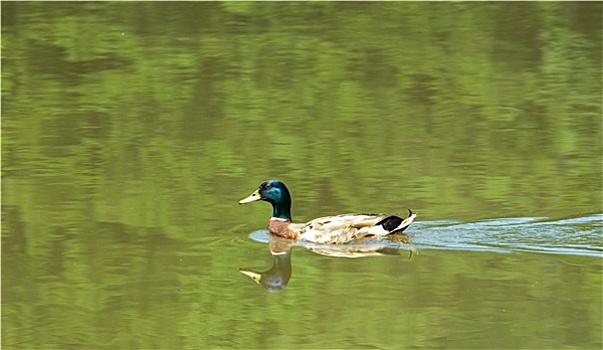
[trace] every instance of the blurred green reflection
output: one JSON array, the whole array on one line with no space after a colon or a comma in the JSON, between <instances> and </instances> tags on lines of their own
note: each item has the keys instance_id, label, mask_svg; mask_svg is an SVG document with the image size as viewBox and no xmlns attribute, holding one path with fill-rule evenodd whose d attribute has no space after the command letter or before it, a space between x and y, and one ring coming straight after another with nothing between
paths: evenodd
<instances>
[{"instance_id":1,"label":"blurred green reflection","mask_svg":"<svg viewBox=\"0 0 603 350\"><path fill-rule=\"evenodd\" d=\"M474 220L504 217L578 218L602 212L602 3L593 2L348 2L141 2L2 2L2 344L5 349L126 348L408 348L601 348L601 258L592 256L429 250L410 260L392 258L344 259L320 256L301 249L295 258L295 277L280 293L266 293L239 275L238 267L270 265L265 247L249 240L248 233L265 225L263 211L243 210L235 203L265 178L281 178L296 195L293 215L300 220L346 212L402 212L408 207L419 212L419 220ZM537 231L541 240L553 239L554 231Z\"/></svg>"}]
</instances>

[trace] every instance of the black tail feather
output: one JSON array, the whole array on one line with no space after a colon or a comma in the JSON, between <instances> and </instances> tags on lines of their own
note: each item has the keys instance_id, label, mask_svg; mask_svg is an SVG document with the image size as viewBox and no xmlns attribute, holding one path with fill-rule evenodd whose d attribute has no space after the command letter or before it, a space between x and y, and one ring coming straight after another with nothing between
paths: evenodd
<instances>
[{"instance_id":1,"label":"black tail feather","mask_svg":"<svg viewBox=\"0 0 603 350\"><path fill-rule=\"evenodd\" d=\"M395 233L402 232L408 227L408 225L402 228L398 229L397 229L403 221L403 219L397 216L393 215L392 215L383 219L375 225L380 225L387 231L391 234ZM413 214L413 212L409 209L408 209L410 218Z\"/></svg>"},{"instance_id":2,"label":"black tail feather","mask_svg":"<svg viewBox=\"0 0 603 350\"><path fill-rule=\"evenodd\" d=\"M397 216L393 215L383 219L375 225L380 225L387 231L391 231L395 229L402 223L403 219Z\"/></svg>"}]
</instances>

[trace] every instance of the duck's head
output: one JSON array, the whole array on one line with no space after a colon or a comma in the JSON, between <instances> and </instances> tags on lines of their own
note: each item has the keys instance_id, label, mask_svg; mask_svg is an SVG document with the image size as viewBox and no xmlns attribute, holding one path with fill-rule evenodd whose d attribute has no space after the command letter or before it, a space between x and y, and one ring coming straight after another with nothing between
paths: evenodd
<instances>
[{"instance_id":1,"label":"duck's head","mask_svg":"<svg viewBox=\"0 0 603 350\"><path fill-rule=\"evenodd\" d=\"M278 180L268 180L261 183L256 191L247 197L239 201L239 204L243 204L260 200L266 201L272 204L273 208L273 217L282 219L291 220L290 208L291 206L291 198L288 190L284 183Z\"/></svg>"}]
</instances>

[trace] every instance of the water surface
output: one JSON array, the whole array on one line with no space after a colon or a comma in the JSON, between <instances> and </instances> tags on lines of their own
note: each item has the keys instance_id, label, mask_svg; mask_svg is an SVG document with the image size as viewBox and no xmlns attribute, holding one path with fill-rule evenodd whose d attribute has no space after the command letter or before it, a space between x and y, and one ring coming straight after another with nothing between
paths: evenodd
<instances>
[{"instance_id":1,"label":"water surface","mask_svg":"<svg viewBox=\"0 0 603 350\"><path fill-rule=\"evenodd\" d=\"M602 73L601 2L428 3L254 3L2 2L2 344L5 349L398 348L602 348ZM293 218L298 221L347 212L419 212L406 237L338 250L302 244L275 246L264 230L270 211L268 203L240 206L236 204L269 177L284 180L293 194ZM278 291L269 292L240 272L240 268L281 279Z\"/></svg>"}]
</instances>

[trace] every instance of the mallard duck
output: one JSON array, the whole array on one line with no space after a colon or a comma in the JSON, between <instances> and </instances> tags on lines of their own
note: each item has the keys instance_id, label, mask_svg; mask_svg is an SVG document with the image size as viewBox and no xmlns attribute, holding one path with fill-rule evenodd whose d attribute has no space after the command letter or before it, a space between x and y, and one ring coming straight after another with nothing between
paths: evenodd
<instances>
[{"instance_id":1,"label":"mallard duck","mask_svg":"<svg viewBox=\"0 0 603 350\"><path fill-rule=\"evenodd\" d=\"M269 180L261 183L257 190L247 197L238 202L242 204L262 200L271 203L273 208L273 213L268 225L268 230L274 235L290 239L308 241L317 243L336 244L348 243L367 237L380 237L404 231L413 221L416 216L409 208L409 216L405 219L389 214L345 214L318 218L306 223L293 223L290 211L291 205L291 196L285 184L277 180Z\"/></svg>"}]
</instances>

